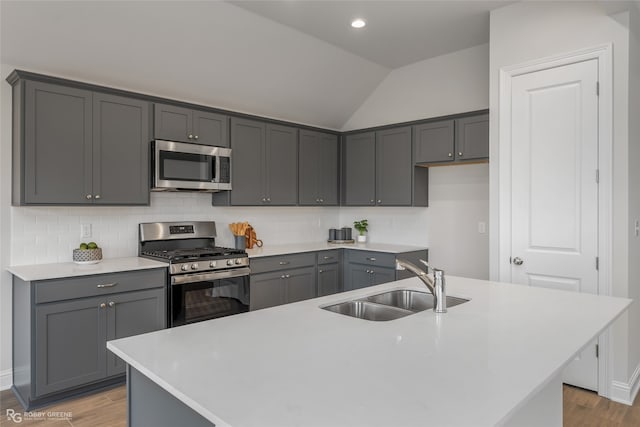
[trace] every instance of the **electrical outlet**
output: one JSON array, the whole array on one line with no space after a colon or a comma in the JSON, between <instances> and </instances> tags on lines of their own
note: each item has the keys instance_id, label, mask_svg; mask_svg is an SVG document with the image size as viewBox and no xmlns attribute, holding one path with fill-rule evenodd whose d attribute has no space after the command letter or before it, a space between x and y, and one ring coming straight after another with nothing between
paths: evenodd
<instances>
[{"instance_id":1,"label":"electrical outlet","mask_svg":"<svg viewBox=\"0 0 640 427\"><path fill-rule=\"evenodd\" d=\"M92 225L90 224L81 224L81 227L80 238L84 239L87 238L91 238L92 236Z\"/></svg>"},{"instance_id":2,"label":"electrical outlet","mask_svg":"<svg viewBox=\"0 0 640 427\"><path fill-rule=\"evenodd\" d=\"M635 223L635 237L639 237L640 235L640 220L636 220Z\"/></svg>"},{"instance_id":3,"label":"electrical outlet","mask_svg":"<svg viewBox=\"0 0 640 427\"><path fill-rule=\"evenodd\" d=\"M487 233L486 232L486 223L481 221L479 222L478 223L478 233L483 234Z\"/></svg>"}]
</instances>

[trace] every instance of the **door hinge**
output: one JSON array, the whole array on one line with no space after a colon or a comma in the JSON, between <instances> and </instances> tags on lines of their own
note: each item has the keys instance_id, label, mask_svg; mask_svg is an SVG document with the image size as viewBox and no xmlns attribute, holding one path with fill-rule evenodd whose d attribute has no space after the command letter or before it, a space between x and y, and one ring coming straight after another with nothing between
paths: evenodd
<instances>
[{"instance_id":1,"label":"door hinge","mask_svg":"<svg viewBox=\"0 0 640 427\"><path fill-rule=\"evenodd\" d=\"M596 95L599 96L599 86L600 88L599 82L596 82Z\"/></svg>"},{"instance_id":2,"label":"door hinge","mask_svg":"<svg viewBox=\"0 0 640 427\"><path fill-rule=\"evenodd\" d=\"M509 264L512 264L512 257L509 257Z\"/></svg>"},{"instance_id":3,"label":"door hinge","mask_svg":"<svg viewBox=\"0 0 640 427\"><path fill-rule=\"evenodd\" d=\"M599 183L599 169L596 169L595 178L596 176L596 183Z\"/></svg>"},{"instance_id":4,"label":"door hinge","mask_svg":"<svg viewBox=\"0 0 640 427\"><path fill-rule=\"evenodd\" d=\"M599 270L599 257L596 257L595 264L596 270Z\"/></svg>"},{"instance_id":5,"label":"door hinge","mask_svg":"<svg viewBox=\"0 0 640 427\"><path fill-rule=\"evenodd\" d=\"M596 358L599 358L599 344L596 344L595 348L595 352Z\"/></svg>"}]
</instances>

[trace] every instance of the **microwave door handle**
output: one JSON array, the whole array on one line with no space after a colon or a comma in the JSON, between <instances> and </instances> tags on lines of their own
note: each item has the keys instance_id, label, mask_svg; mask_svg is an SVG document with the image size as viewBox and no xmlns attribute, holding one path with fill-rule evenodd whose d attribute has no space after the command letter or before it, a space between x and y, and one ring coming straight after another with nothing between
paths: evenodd
<instances>
[{"instance_id":1,"label":"microwave door handle","mask_svg":"<svg viewBox=\"0 0 640 427\"><path fill-rule=\"evenodd\" d=\"M214 157L215 167L213 179L213 182L218 183L220 182L220 157L219 155L215 155Z\"/></svg>"}]
</instances>

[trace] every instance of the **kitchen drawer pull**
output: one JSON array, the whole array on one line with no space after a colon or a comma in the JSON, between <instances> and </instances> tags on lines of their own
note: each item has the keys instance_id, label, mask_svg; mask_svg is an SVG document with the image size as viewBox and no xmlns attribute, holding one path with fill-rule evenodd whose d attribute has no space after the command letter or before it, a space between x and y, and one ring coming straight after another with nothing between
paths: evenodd
<instances>
[{"instance_id":1,"label":"kitchen drawer pull","mask_svg":"<svg viewBox=\"0 0 640 427\"><path fill-rule=\"evenodd\" d=\"M367 257L366 259L369 261L374 261L375 263L376 259L375 257Z\"/></svg>"},{"instance_id":2,"label":"kitchen drawer pull","mask_svg":"<svg viewBox=\"0 0 640 427\"><path fill-rule=\"evenodd\" d=\"M326 260L332 259L335 257L331 256L324 256L323 259Z\"/></svg>"},{"instance_id":3,"label":"kitchen drawer pull","mask_svg":"<svg viewBox=\"0 0 640 427\"><path fill-rule=\"evenodd\" d=\"M279 265L287 265L291 263L288 261L281 261L280 260Z\"/></svg>"},{"instance_id":4,"label":"kitchen drawer pull","mask_svg":"<svg viewBox=\"0 0 640 427\"><path fill-rule=\"evenodd\" d=\"M99 306L99 308L103 309L106 308L106 304L105 303L101 303Z\"/></svg>"},{"instance_id":5,"label":"kitchen drawer pull","mask_svg":"<svg viewBox=\"0 0 640 427\"><path fill-rule=\"evenodd\" d=\"M318 270L319 275L320 274L323 273L323 270L319 269L321 270Z\"/></svg>"},{"instance_id":6,"label":"kitchen drawer pull","mask_svg":"<svg viewBox=\"0 0 640 427\"><path fill-rule=\"evenodd\" d=\"M110 307L114 307L115 306L115 302L111 301L108 303L109 308Z\"/></svg>"},{"instance_id":7,"label":"kitchen drawer pull","mask_svg":"<svg viewBox=\"0 0 640 427\"><path fill-rule=\"evenodd\" d=\"M108 288L113 287L117 285L117 283L109 283L105 284L101 284L97 285L97 288Z\"/></svg>"}]
</instances>

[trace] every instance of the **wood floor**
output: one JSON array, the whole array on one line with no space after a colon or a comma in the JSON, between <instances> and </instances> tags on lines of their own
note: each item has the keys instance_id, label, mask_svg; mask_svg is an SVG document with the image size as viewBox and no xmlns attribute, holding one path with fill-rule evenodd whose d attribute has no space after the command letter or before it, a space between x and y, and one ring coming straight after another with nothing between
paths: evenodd
<instances>
[{"instance_id":1,"label":"wood floor","mask_svg":"<svg viewBox=\"0 0 640 427\"><path fill-rule=\"evenodd\" d=\"M0 406L1 410L0 427L4 427L20 425L35 425L45 427L51 426L68 427L109 427L113 426L126 427L126 390L124 386L120 386L104 392L39 409L33 412L43 412L44 416L36 416L35 420L25 419L18 423L6 418L7 409L12 409L21 415L23 411L10 390L0 392ZM595 393L565 385L563 391L564 417L564 427L640 427L640 393L636 398L633 406L622 405L600 397ZM68 420L55 417L54 411L67 412L72 417Z\"/></svg>"}]
</instances>

